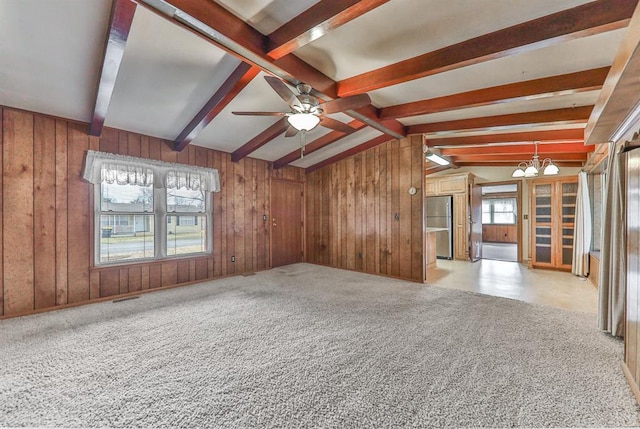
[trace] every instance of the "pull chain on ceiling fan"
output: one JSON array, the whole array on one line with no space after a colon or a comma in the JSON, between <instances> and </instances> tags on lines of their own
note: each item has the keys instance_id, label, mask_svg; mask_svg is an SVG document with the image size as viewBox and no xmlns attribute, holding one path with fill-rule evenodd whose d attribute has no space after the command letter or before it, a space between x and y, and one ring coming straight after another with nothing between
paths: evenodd
<instances>
[{"instance_id":1,"label":"pull chain on ceiling fan","mask_svg":"<svg viewBox=\"0 0 640 429\"><path fill-rule=\"evenodd\" d=\"M357 131L353 127L323 115L337 113L362 107L371 103L370 97L366 93L337 99L322 103L312 94L312 87L306 84L300 84L296 86L297 94L292 91L286 84L276 77L265 76L265 80L286 103L290 107L290 112L231 112L236 115L267 116L286 116L289 126L284 137L293 137L300 131L301 137L301 159L304 155L304 151L306 132L313 130L318 125L347 134Z\"/></svg>"}]
</instances>

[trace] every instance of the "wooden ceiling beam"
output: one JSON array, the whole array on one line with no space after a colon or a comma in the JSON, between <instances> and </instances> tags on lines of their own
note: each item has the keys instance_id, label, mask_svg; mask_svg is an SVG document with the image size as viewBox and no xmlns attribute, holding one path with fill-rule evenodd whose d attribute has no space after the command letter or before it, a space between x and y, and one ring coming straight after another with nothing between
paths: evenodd
<instances>
[{"instance_id":1,"label":"wooden ceiling beam","mask_svg":"<svg viewBox=\"0 0 640 429\"><path fill-rule=\"evenodd\" d=\"M610 73L600 93L591 116L585 129L585 141L592 144L598 144L621 138L630 131L630 127L638 120L638 95L640 91L640 49L640 5L634 14L612 64Z\"/></svg>"},{"instance_id":2,"label":"wooden ceiling beam","mask_svg":"<svg viewBox=\"0 0 640 429\"><path fill-rule=\"evenodd\" d=\"M259 73L260 69L247 63L242 62L230 75L221 86L205 104L174 141L173 148L174 151L181 151L189 145L197 136L251 81Z\"/></svg>"},{"instance_id":3,"label":"wooden ceiling beam","mask_svg":"<svg viewBox=\"0 0 640 429\"><path fill-rule=\"evenodd\" d=\"M337 141L348 135L339 131L332 131L305 145L304 155L308 155ZM273 169L279 169L299 159L301 155L300 149L296 149L288 154L273 162ZM352 127L357 130L363 129L366 125L359 121L353 120L348 124Z\"/></svg>"},{"instance_id":4,"label":"wooden ceiling beam","mask_svg":"<svg viewBox=\"0 0 640 429\"><path fill-rule=\"evenodd\" d=\"M113 93L117 76L120 68L126 45L129 33L134 17L137 4L129 0L114 0L112 4L109 27L109 31L106 39L104 56L102 62L101 71L92 118L89 130L89 134L93 136L100 136L102 132L108 109Z\"/></svg>"},{"instance_id":5,"label":"wooden ceiling beam","mask_svg":"<svg viewBox=\"0 0 640 429\"><path fill-rule=\"evenodd\" d=\"M533 143L510 145L498 145L494 146L486 145L482 145L473 147L455 148L445 148L439 149L443 156L458 156L489 155L500 155L515 154L532 155L535 149ZM576 143L546 144L538 144L538 150L547 154L562 153L591 153L595 148L595 146L587 146L580 142Z\"/></svg>"},{"instance_id":6,"label":"wooden ceiling beam","mask_svg":"<svg viewBox=\"0 0 640 429\"><path fill-rule=\"evenodd\" d=\"M382 135L347 150L324 160L305 169L305 173L307 174L329 165L339 161L347 158L356 154L367 150L384 143L390 141L390 137L386 135Z\"/></svg>"},{"instance_id":7,"label":"wooden ceiling beam","mask_svg":"<svg viewBox=\"0 0 640 429\"><path fill-rule=\"evenodd\" d=\"M286 117L283 117L275 123L239 148L231 154L231 158L232 162L237 162L239 161L253 152L266 144L287 130L289 126L289 124Z\"/></svg>"},{"instance_id":8,"label":"wooden ceiling beam","mask_svg":"<svg viewBox=\"0 0 640 429\"><path fill-rule=\"evenodd\" d=\"M164 0L170 5L188 15L216 32L205 39L242 60L258 67L269 73L280 77L286 80L293 80L298 79L310 85L316 90L331 98L337 98L335 82L308 64L291 54L285 56L275 61L266 54L267 37L214 1L206 0ZM172 22L181 24L193 30L190 24L181 19L176 19L176 16L167 16Z\"/></svg>"},{"instance_id":9,"label":"wooden ceiling beam","mask_svg":"<svg viewBox=\"0 0 640 429\"><path fill-rule=\"evenodd\" d=\"M379 115L380 119L392 119L466 108L499 104L531 98L544 98L561 94L576 93L600 89L606 78L610 67L603 67L595 69L531 80L486 88L424 100L381 108Z\"/></svg>"},{"instance_id":10,"label":"wooden ceiling beam","mask_svg":"<svg viewBox=\"0 0 640 429\"><path fill-rule=\"evenodd\" d=\"M430 133L437 132L480 129L498 127L521 126L529 126L543 124L571 124L586 123L592 110L593 106L579 107L520 113L465 119L409 126L407 132L409 134Z\"/></svg>"},{"instance_id":11,"label":"wooden ceiling beam","mask_svg":"<svg viewBox=\"0 0 640 429\"><path fill-rule=\"evenodd\" d=\"M183 26L193 32L202 36L210 42L242 60L259 68L292 84L303 82L311 86L319 97L324 100L338 98L336 82L325 75L293 54L287 54L276 60L267 55L266 47L268 43L268 37L262 34L217 3L209 0L165 0L165 2L193 19L189 21L184 17L163 9L156 9L157 5L151 0L137 0L143 2L160 14L173 22ZM381 123L378 118L364 117L357 111L346 111L345 114L365 122L370 126L384 133L397 138L405 135L397 132L386 124ZM396 121L397 128L405 130L403 125ZM208 27L196 30L196 25Z\"/></svg>"},{"instance_id":12,"label":"wooden ceiling beam","mask_svg":"<svg viewBox=\"0 0 640 429\"><path fill-rule=\"evenodd\" d=\"M459 146L498 143L525 142L545 141L550 142L582 142L584 137L584 128L549 130L507 133L491 134L472 136L441 138L432 138L426 137L427 144L431 147L448 146Z\"/></svg>"},{"instance_id":13,"label":"wooden ceiling beam","mask_svg":"<svg viewBox=\"0 0 640 429\"><path fill-rule=\"evenodd\" d=\"M532 150L529 154L485 154L471 155L455 156L454 160L456 164L467 162L519 162L532 160L533 152ZM551 158L554 163L557 161L587 161L587 153L549 153L539 151L538 155L541 160L545 158Z\"/></svg>"},{"instance_id":14,"label":"wooden ceiling beam","mask_svg":"<svg viewBox=\"0 0 640 429\"><path fill-rule=\"evenodd\" d=\"M498 167L511 167L515 169L517 166L517 164L514 165L513 162L507 161L498 162L494 161L482 162L475 161L473 162L463 162L455 164L460 167ZM554 160L554 164L559 167L581 167L585 164L581 161L563 161L555 162Z\"/></svg>"},{"instance_id":15,"label":"wooden ceiling beam","mask_svg":"<svg viewBox=\"0 0 640 429\"><path fill-rule=\"evenodd\" d=\"M389 1L390 0L322 0L268 35L267 42L267 53L272 59L276 60L321 37L333 30L355 19Z\"/></svg>"},{"instance_id":16,"label":"wooden ceiling beam","mask_svg":"<svg viewBox=\"0 0 640 429\"><path fill-rule=\"evenodd\" d=\"M560 43L565 41L626 27L636 7L637 0L599 0L486 34L362 74L338 82L338 95L342 97L366 92L451 70Z\"/></svg>"}]
</instances>

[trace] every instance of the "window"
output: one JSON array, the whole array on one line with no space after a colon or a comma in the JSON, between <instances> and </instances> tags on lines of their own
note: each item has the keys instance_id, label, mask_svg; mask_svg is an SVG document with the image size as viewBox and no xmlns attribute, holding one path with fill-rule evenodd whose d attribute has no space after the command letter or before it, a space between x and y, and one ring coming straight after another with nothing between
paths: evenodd
<instances>
[{"instance_id":1,"label":"window","mask_svg":"<svg viewBox=\"0 0 640 429\"><path fill-rule=\"evenodd\" d=\"M83 177L95 185L95 263L99 265L161 259L211 253L211 192L219 191L218 176L216 170L160 162L89 151Z\"/></svg>"},{"instance_id":2,"label":"window","mask_svg":"<svg viewBox=\"0 0 640 429\"><path fill-rule=\"evenodd\" d=\"M482 224L517 224L517 203L516 198L493 198L491 199L483 199L482 204Z\"/></svg>"}]
</instances>

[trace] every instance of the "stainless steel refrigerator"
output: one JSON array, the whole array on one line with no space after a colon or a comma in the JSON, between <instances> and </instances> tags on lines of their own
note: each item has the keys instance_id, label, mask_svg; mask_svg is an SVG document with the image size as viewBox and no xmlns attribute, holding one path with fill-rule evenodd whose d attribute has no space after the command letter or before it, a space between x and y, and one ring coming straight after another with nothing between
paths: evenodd
<instances>
[{"instance_id":1,"label":"stainless steel refrigerator","mask_svg":"<svg viewBox=\"0 0 640 429\"><path fill-rule=\"evenodd\" d=\"M426 228L437 228L442 230L436 231L436 253L438 258L443 259L452 259L453 255L453 223L452 214L453 196L437 196L426 198L426 206L425 210L426 216Z\"/></svg>"}]
</instances>

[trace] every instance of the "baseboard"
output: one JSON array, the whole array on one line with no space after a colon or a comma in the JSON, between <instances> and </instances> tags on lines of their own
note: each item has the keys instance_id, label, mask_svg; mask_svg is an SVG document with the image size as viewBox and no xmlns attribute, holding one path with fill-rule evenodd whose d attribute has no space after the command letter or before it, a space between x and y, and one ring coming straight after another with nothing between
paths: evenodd
<instances>
[{"instance_id":1,"label":"baseboard","mask_svg":"<svg viewBox=\"0 0 640 429\"><path fill-rule=\"evenodd\" d=\"M621 366L626 379L637 401L639 405L640 403L640 390L637 383L634 378L631 372L625 362L621 362Z\"/></svg>"}]
</instances>

